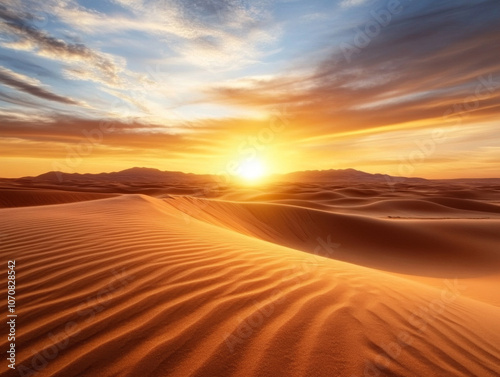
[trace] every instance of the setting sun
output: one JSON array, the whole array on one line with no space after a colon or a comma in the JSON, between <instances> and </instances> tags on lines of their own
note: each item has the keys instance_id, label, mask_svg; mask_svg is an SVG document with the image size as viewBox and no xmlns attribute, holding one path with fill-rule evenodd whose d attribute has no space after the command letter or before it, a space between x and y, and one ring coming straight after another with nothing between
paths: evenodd
<instances>
[{"instance_id":1,"label":"setting sun","mask_svg":"<svg viewBox=\"0 0 500 377\"><path fill-rule=\"evenodd\" d=\"M256 159L248 159L243 161L240 166L238 170L238 175L242 178L248 181L255 181L261 179L265 174L265 170L264 166L260 160Z\"/></svg>"}]
</instances>

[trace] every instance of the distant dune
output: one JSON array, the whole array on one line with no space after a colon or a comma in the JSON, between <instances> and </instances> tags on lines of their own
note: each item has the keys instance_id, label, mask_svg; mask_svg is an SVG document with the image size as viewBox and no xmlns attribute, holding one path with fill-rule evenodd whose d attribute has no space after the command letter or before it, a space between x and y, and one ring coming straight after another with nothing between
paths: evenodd
<instances>
[{"instance_id":1,"label":"distant dune","mask_svg":"<svg viewBox=\"0 0 500 377\"><path fill-rule=\"evenodd\" d=\"M37 206L44 205L59 204L99 199L112 197L117 195L113 194L78 192L72 192L56 190L32 189L23 190L15 189L2 189L0 192L0 208L11 207Z\"/></svg>"},{"instance_id":2,"label":"distant dune","mask_svg":"<svg viewBox=\"0 0 500 377\"><path fill-rule=\"evenodd\" d=\"M45 180L4 180L0 182L0 206L0 228L0 251L4 260L16 258L18 323L16 341L16 374L9 373L6 362L0 364L0 376L24 375L73 377L118 376L219 376L312 376L316 377L417 376L498 377L500 370L500 295L497 288L500 281L500 192L493 184L447 183L430 181L403 183L397 189L383 182L275 183L260 187L227 187L208 193L185 182L171 183L92 181L89 177L63 185ZM1 347L7 349L7 337L0 338Z\"/></svg>"}]
</instances>

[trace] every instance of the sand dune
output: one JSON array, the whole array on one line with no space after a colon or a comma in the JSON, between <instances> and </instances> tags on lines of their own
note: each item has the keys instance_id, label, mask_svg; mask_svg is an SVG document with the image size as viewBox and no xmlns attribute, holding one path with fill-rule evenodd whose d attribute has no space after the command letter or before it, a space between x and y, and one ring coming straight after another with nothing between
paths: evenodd
<instances>
[{"instance_id":1,"label":"sand dune","mask_svg":"<svg viewBox=\"0 0 500 377\"><path fill-rule=\"evenodd\" d=\"M417 275L446 277L453 276L474 276L497 272L500 265L500 254L497 247L500 243L499 220L484 220L480 221L457 219L446 221L420 220L395 221L388 219L381 219L364 216L333 213L298 207L261 203L241 203L185 197L166 200L169 204L193 217L249 235L282 245L336 259L380 269Z\"/></svg>"},{"instance_id":2,"label":"sand dune","mask_svg":"<svg viewBox=\"0 0 500 377\"><path fill-rule=\"evenodd\" d=\"M348 215L275 204L237 203L187 198L157 199L141 195L124 195L112 198L52 206L0 209L2 257L17 259L19 324L16 342L18 371L37 371L39 376L474 376L498 376L500 361L500 308L490 301L475 299L469 293L468 278L453 278L452 269L464 273L459 258L470 264L476 280L489 273L492 265L498 267L497 253L489 243L498 244L498 220L435 220L412 225L413 220L378 219L370 216ZM447 270L443 264L440 285L423 283L385 271L363 247L373 253L388 253L394 262L415 271L447 257L453 268ZM341 243L335 253L348 248L350 258L359 257L349 263L300 251L316 229L324 236L333 230L339 230L332 239ZM471 242L477 236L476 259L467 247L455 250L461 243ZM397 245L409 248L410 265ZM1 376L9 376L5 363L0 365ZM282 246L289 237L290 247ZM424 245L435 245L430 251Z\"/></svg>"}]
</instances>

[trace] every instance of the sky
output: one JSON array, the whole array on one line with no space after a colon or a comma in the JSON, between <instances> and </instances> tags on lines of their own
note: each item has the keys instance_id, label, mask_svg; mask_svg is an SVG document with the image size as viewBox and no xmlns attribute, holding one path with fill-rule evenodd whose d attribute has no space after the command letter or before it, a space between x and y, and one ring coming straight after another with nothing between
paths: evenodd
<instances>
[{"instance_id":1,"label":"sky","mask_svg":"<svg viewBox=\"0 0 500 377\"><path fill-rule=\"evenodd\" d=\"M117 171L136 166L206 174L233 174L251 160L259 161L269 174L295 171L352 168L372 173L433 178L500 177L500 2L496 0L142 0L71 0L21 1L3 0L0 5L0 177L32 176L54 170L75 173Z\"/></svg>"}]
</instances>

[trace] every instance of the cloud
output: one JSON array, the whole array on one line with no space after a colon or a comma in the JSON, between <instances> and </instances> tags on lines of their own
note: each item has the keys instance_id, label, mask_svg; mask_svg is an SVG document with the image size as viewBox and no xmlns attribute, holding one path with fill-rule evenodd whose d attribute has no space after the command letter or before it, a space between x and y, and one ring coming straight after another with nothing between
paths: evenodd
<instances>
[{"instance_id":1,"label":"cloud","mask_svg":"<svg viewBox=\"0 0 500 377\"><path fill-rule=\"evenodd\" d=\"M151 114L151 111L146 104L148 102L147 101L144 97L143 92L141 97L137 96L131 96L123 93L116 90L108 89L103 89L103 92L104 91L128 103L129 103L135 107L140 111L146 114Z\"/></svg>"},{"instance_id":2,"label":"cloud","mask_svg":"<svg viewBox=\"0 0 500 377\"><path fill-rule=\"evenodd\" d=\"M27 110L20 112L17 110L4 109L0 109L0 130L3 131L3 127L7 125L8 128L12 127L13 132L15 130L16 124L24 123L28 123L35 124L48 123L52 122L52 118L50 118L33 111ZM13 133L10 137L14 138L16 137ZM1 135L4 137L9 137L6 135Z\"/></svg>"},{"instance_id":3,"label":"cloud","mask_svg":"<svg viewBox=\"0 0 500 377\"><path fill-rule=\"evenodd\" d=\"M354 7L358 6L363 5L370 1L371 0L344 0L340 3L341 7L347 8L350 7Z\"/></svg>"},{"instance_id":4,"label":"cloud","mask_svg":"<svg viewBox=\"0 0 500 377\"><path fill-rule=\"evenodd\" d=\"M0 54L0 61L2 61L7 65L16 69L22 70L24 72L42 77L59 78L55 73L50 70L39 65L22 59L11 56Z\"/></svg>"},{"instance_id":5,"label":"cloud","mask_svg":"<svg viewBox=\"0 0 500 377\"><path fill-rule=\"evenodd\" d=\"M0 110L0 147L2 147L4 157L31 158L47 158L60 159L64 162L69 152L76 154L82 149L82 157L95 159L104 158L108 160L117 159L137 159L160 158L163 163L171 163L195 157L202 160L197 166L202 165L208 172L214 159L221 158L215 153L227 148L227 141L220 138L221 126L226 132L232 127L232 123L215 127L199 125L203 132L194 132L172 133L169 128L161 127L151 124L127 123L107 120L106 125L111 132L104 132L102 126L104 122L97 120L81 119L61 116L37 123L41 119L34 116L18 117L14 114Z\"/></svg>"},{"instance_id":6,"label":"cloud","mask_svg":"<svg viewBox=\"0 0 500 377\"><path fill-rule=\"evenodd\" d=\"M10 113L0 112L0 133L3 138L15 138L24 140L28 142L54 142L61 143L60 150L65 151L64 144L70 144L89 143L87 135L93 135L101 130L104 123L109 126L111 132L102 132L103 138L97 143L100 147L118 149L128 152L134 150L136 155L148 154L182 155L187 156L194 154L210 158L218 157L218 154L236 146L243 141L246 136L256 136L261 129L268 126L268 120L226 119L201 120L187 124L171 124L167 126L155 124L148 124L107 119L103 120L77 118L69 116L61 116L53 117L39 124L28 116L23 118L13 119ZM235 132L234 124L239 124L237 132ZM234 140L235 146L229 144Z\"/></svg>"},{"instance_id":7,"label":"cloud","mask_svg":"<svg viewBox=\"0 0 500 377\"><path fill-rule=\"evenodd\" d=\"M10 87L43 99L72 105L81 105L81 103L68 97L64 97L51 92L43 88L38 80L27 77L0 66L0 82Z\"/></svg>"}]
</instances>

